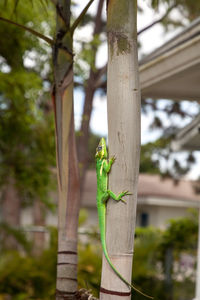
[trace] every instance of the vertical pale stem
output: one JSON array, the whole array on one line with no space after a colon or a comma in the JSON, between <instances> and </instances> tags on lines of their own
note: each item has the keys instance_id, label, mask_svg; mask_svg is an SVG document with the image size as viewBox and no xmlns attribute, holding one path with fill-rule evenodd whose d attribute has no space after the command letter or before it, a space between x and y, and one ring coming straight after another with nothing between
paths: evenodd
<instances>
[{"instance_id":1,"label":"vertical pale stem","mask_svg":"<svg viewBox=\"0 0 200 300\"><path fill-rule=\"evenodd\" d=\"M113 165L111 173L109 177L109 188L117 194L122 191L128 190L133 194L126 197L127 205L121 202L117 203L112 200L108 200L107 211L107 227L106 237L108 252L115 267L130 283L131 281L134 235L136 216L137 194L137 188L139 168L140 150L140 95L138 73L137 42L136 17L137 11L136 0L110 0L108 3L108 22L107 20L109 57L108 62L108 84L107 88L108 98L108 124L109 156L116 155L116 161ZM104 257L103 262L101 289L100 299L104 300L131 299L130 289L120 280L107 263Z\"/></svg>"},{"instance_id":2,"label":"vertical pale stem","mask_svg":"<svg viewBox=\"0 0 200 300\"><path fill-rule=\"evenodd\" d=\"M71 82L62 97L62 123L61 132L62 148L60 161L58 158L58 166L59 170L58 175L59 188L58 233L58 252L57 275L57 299L64 299L68 297L67 299L74 299L77 288L77 239L78 217L80 202L80 192L78 168L76 153L74 128L73 107L73 82Z\"/></svg>"},{"instance_id":3,"label":"vertical pale stem","mask_svg":"<svg viewBox=\"0 0 200 300\"><path fill-rule=\"evenodd\" d=\"M57 23L56 40L53 53L54 73L54 89L53 94L55 115L56 131L57 162L58 178L58 190L59 194L58 205L58 247L57 270L56 295L56 300L62 300L67 299L71 300L76 299L77 283L77 239L78 217L80 202L80 190L78 166L75 142L73 100L73 63L72 36L70 32L70 0L58 0L56 5L57 13Z\"/></svg>"}]
</instances>

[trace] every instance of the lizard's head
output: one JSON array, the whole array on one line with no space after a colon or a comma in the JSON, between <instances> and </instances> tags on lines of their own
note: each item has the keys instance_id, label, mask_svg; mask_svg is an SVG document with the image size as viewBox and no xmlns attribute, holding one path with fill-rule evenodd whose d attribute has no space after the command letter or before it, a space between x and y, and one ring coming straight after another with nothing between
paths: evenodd
<instances>
[{"instance_id":1,"label":"lizard's head","mask_svg":"<svg viewBox=\"0 0 200 300\"><path fill-rule=\"evenodd\" d=\"M107 158L107 154L106 143L104 138L101 138L101 139L96 149L95 159L96 158L102 159L106 158L105 159Z\"/></svg>"}]
</instances>

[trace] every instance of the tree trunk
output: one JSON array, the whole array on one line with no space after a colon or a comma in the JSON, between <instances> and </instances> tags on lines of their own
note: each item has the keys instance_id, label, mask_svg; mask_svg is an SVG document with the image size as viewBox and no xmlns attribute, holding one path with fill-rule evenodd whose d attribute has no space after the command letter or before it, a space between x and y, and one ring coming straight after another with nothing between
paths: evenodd
<instances>
[{"instance_id":1,"label":"tree trunk","mask_svg":"<svg viewBox=\"0 0 200 300\"><path fill-rule=\"evenodd\" d=\"M56 5L57 11L57 25L56 40L53 53L54 73L54 86L53 93L55 117L56 129L57 157L58 187L59 200L58 201L58 247L57 270L56 299L62 300L67 299L75 299L75 293L77 289L77 233L80 196L79 176L75 142L74 122L73 111L73 62L72 35L70 29L70 0L58 0Z\"/></svg>"},{"instance_id":2,"label":"tree trunk","mask_svg":"<svg viewBox=\"0 0 200 300\"><path fill-rule=\"evenodd\" d=\"M108 80L107 84L108 102L108 128L109 150L109 156L116 155L116 161L113 165L109 179L109 188L116 194L127 189L133 194L126 197L127 205L122 202L116 203L111 200L108 201L107 210L107 226L106 237L108 252L114 265L127 281L131 283L133 250L134 236L136 217L137 193L137 188L139 168L140 150L140 96L138 72L137 43L137 34L136 23L137 5L136 0L128 0L124 1L118 0L113 1L109 0L107 6L108 52ZM118 277L109 266L104 256L103 259L100 300L131 299L131 294L130 289Z\"/></svg>"},{"instance_id":3,"label":"tree trunk","mask_svg":"<svg viewBox=\"0 0 200 300\"><path fill-rule=\"evenodd\" d=\"M42 252L44 250L45 244L45 233L46 232L38 230L37 232L37 227L43 227L44 229L45 223L45 207L43 203L37 199L34 201L33 208L33 222L36 227L36 230L33 235L33 251L34 255L39 256Z\"/></svg>"},{"instance_id":4,"label":"tree trunk","mask_svg":"<svg viewBox=\"0 0 200 300\"><path fill-rule=\"evenodd\" d=\"M18 192L15 185L15 181L13 177L9 177L7 185L4 190L2 197L2 217L3 223L4 223L10 227L15 229L19 229L20 224L21 204L21 200ZM6 234L4 246L8 249L14 249L16 250L18 246L18 242L14 236L8 235L5 233Z\"/></svg>"},{"instance_id":5,"label":"tree trunk","mask_svg":"<svg viewBox=\"0 0 200 300\"><path fill-rule=\"evenodd\" d=\"M82 191L84 183L85 175L88 165L88 152L89 130L89 126L91 117L92 107L94 95L96 89L95 84L98 79L98 72L92 69L92 67L91 66L89 77L86 84L85 93L84 106L81 125L80 134L77 141L78 156L79 162L80 173L81 191ZM95 19L95 25L93 35L99 34L102 30L103 25L102 20L102 11L104 0L99 0L99 2ZM96 54L98 49L95 46L93 50L94 59L94 63L95 65L96 58Z\"/></svg>"}]
</instances>

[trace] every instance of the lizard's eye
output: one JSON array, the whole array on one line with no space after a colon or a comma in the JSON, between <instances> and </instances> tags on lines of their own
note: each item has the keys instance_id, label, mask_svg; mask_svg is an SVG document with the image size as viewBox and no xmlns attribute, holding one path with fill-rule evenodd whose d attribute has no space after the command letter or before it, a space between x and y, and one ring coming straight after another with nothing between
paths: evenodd
<instances>
[{"instance_id":1,"label":"lizard's eye","mask_svg":"<svg viewBox=\"0 0 200 300\"><path fill-rule=\"evenodd\" d=\"M102 150L102 146L98 146L97 150L98 148L98 151L101 151Z\"/></svg>"}]
</instances>

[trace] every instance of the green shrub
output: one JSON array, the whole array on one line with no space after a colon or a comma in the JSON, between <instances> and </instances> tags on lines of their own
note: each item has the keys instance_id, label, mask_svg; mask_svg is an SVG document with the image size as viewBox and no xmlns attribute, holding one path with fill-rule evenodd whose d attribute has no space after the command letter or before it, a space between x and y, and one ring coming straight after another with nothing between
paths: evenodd
<instances>
[{"instance_id":1,"label":"green shrub","mask_svg":"<svg viewBox=\"0 0 200 300\"><path fill-rule=\"evenodd\" d=\"M6 299L6 295L10 295L12 300L36 299L40 300L41 299L47 300L54 299L55 292L56 272L56 250L57 244L52 232L51 236L52 236L49 249L45 250L40 257L34 257L30 255L23 255L15 251L6 251L1 254L0 259L0 299Z\"/></svg>"},{"instance_id":2,"label":"green shrub","mask_svg":"<svg viewBox=\"0 0 200 300\"><path fill-rule=\"evenodd\" d=\"M176 221L171 221L168 227L164 232L153 228L140 228L136 230L133 270L133 283L142 291L153 296L155 300L158 299L167 300L171 299L176 300L183 300L192 299L194 295L194 284L192 276L187 277L183 277L182 281L176 279L172 270L170 293L168 287L165 280L165 257L164 253L168 246L172 247L174 261L179 262L182 253L186 253L195 256L194 248L197 241L197 226L195 219L188 219L184 218ZM49 248L42 253L39 257L35 257L29 254L23 255L15 251L2 251L0 258L0 300L5 300L8 295L13 300L23 300L27 299L48 300L55 299L56 271L57 247L57 230L51 227L51 236ZM88 234L85 239L88 242L79 241L78 251L79 255L78 266L78 282L79 288L91 289L94 296L98 297L100 284L102 250L98 233L94 230L93 234ZM132 299L137 300L143 300L145 297L133 291L132 295ZM190 239L187 238L190 233ZM170 299L170 294L173 295Z\"/></svg>"}]
</instances>

